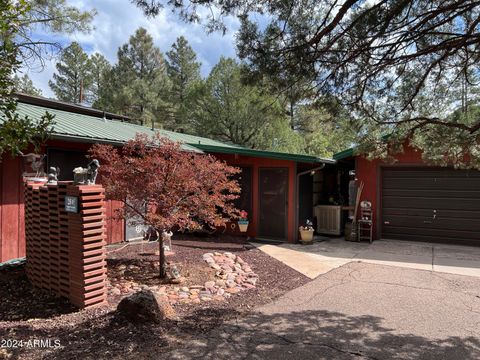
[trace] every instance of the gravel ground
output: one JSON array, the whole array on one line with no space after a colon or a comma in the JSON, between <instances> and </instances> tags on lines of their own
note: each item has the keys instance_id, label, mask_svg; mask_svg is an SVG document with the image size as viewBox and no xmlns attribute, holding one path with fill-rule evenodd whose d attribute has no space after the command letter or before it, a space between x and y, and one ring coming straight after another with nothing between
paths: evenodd
<instances>
[{"instance_id":1,"label":"gravel ground","mask_svg":"<svg viewBox=\"0 0 480 360\"><path fill-rule=\"evenodd\" d=\"M0 296L2 303L0 310L0 339L16 341L17 348L6 347L0 348L0 358L23 359L140 359L157 358L163 353L192 340L235 317L242 317L255 307L268 303L290 290L308 283L309 279L260 251L245 245L245 238L228 236L200 238L189 236L177 236L173 243L174 254L168 257L168 261L177 265L186 278L185 285L203 283L213 276L212 271L202 259L203 253L215 251L228 251L241 256L259 276L257 288L240 292L224 302L212 302L197 304L175 304L175 310L180 317L180 321L167 321L160 325L133 325L117 315L114 310L121 296L110 294L107 306L79 311L70 305L66 300L32 287L26 277L22 266L0 272ZM156 243L109 246L108 253L109 276L113 284L119 276L117 269L122 265L138 265L143 271L125 272L123 277L140 284L154 284L160 280L155 276L159 268L154 266L158 259L153 253L158 247ZM44 340L36 345L33 340ZM55 348L57 339L61 345Z\"/></svg>"}]
</instances>

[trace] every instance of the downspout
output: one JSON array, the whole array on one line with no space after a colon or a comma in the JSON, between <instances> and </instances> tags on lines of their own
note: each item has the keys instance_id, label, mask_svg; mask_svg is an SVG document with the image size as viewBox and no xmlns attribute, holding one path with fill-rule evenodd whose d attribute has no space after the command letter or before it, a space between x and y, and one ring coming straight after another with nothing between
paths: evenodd
<instances>
[{"instance_id":1,"label":"downspout","mask_svg":"<svg viewBox=\"0 0 480 360\"><path fill-rule=\"evenodd\" d=\"M299 189L300 178L301 176L314 173L317 171L321 170L327 165L323 162L322 165L318 167L298 173L296 179L296 194L295 198L296 206L295 218L295 222L294 231L295 229L294 242L298 242L298 238L299 216L299 193L300 187Z\"/></svg>"}]
</instances>

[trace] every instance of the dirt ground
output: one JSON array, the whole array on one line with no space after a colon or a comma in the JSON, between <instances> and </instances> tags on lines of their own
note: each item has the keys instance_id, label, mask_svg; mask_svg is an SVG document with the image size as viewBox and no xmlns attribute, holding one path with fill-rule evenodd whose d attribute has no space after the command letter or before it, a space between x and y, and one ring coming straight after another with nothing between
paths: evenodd
<instances>
[{"instance_id":1,"label":"dirt ground","mask_svg":"<svg viewBox=\"0 0 480 360\"><path fill-rule=\"evenodd\" d=\"M214 251L235 253L248 263L259 278L256 289L241 291L225 301L196 304L175 304L174 308L179 316L179 321L168 321L159 325L133 325L115 313L116 306L124 294L110 294L107 306L78 311L66 300L32 287L26 277L23 266L0 271L0 340L5 343L0 345L0 358L23 359L153 359L176 346L188 342L222 324L225 320L244 315L252 308L265 304L294 288L306 284L309 279L260 251L245 244L245 238L228 236L200 238L186 235L173 237L173 253L166 260L177 265L185 279L185 285L202 284L212 278L215 272L201 259L203 254ZM118 245L108 248L108 264L109 278L112 284L121 281L128 281L140 285L155 285L158 281L158 257L153 254L158 247L157 243Z\"/></svg>"}]
</instances>

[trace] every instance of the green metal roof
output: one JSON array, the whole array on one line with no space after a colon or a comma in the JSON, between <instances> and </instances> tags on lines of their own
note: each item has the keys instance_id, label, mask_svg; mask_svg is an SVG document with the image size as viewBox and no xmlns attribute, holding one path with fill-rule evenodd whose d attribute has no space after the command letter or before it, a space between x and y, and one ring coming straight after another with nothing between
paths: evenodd
<instances>
[{"instance_id":1,"label":"green metal roof","mask_svg":"<svg viewBox=\"0 0 480 360\"><path fill-rule=\"evenodd\" d=\"M136 133L143 133L149 135L153 135L155 131L159 131L163 135L173 141L179 142L183 143L182 147L186 150L201 152L195 147L190 146L190 144L203 144L230 147L234 148L234 146L206 138L173 132L160 129L153 130L148 127L134 124L117 120L104 119L100 117L82 114L30 104L22 103L18 103L17 112L20 116L27 116L33 120L38 119L48 111L50 114L55 115L52 138L56 139L81 141L88 142L100 142L109 143L115 145L120 145L135 137Z\"/></svg>"},{"instance_id":2,"label":"green metal roof","mask_svg":"<svg viewBox=\"0 0 480 360\"><path fill-rule=\"evenodd\" d=\"M51 107L47 104L57 105L54 101L42 99L42 105L25 102L18 102L17 111L20 116L27 116L33 120L38 119L47 112L55 116L52 138L69 141L96 143L106 143L114 145L121 145L133 138L138 133L143 133L151 136L157 131L172 141L181 142L183 149L198 152L212 152L243 155L310 163L336 163L331 159L324 159L314 156L249 149L241 146L225 143L207 138L159 129L153 130L149 127L134 124L113 119L110 113L110 119L102 118L97 110L92 110L89 116L89 109L79 107L79 112L76 112L75 105L72 105L72 112Z\"/></svg>"},{"instance_id":3,"label":"green metal roof","mask_svg":"<svg viewBox=\"0 0 480 360\"><path fill-rule=\"evenodd\" d=\"M356 155L354 146L351 148L347 149L333 155L333 159L338 161L346 158L352 157Z\"/></svg>"},{"instance_id":4,"label":"green metal roof","mask_svg":"<svg viewBox=\"0 0 480 360\"><path fill-rule=\"evenodd\" d=\"M299 162L310 163L318 163L318 162L334 164L336 160L330 159L325 159L310 155L298 154L285 153L251 149L247 148L235 147L228 147L212 145L202 144L196 144L192 145L202 150L207 152L211 152L231 154L236 154L257 157L262 157L274 159L285 160L290 160Z\"/></svg>"}]
</instances>

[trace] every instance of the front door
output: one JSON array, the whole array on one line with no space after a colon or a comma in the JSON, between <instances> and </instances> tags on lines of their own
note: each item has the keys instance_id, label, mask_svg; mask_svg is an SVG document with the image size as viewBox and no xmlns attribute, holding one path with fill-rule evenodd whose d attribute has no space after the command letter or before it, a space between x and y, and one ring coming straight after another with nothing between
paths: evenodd
<instances>
[{"instance_id":1,"label":"front door","mask_svg":"<svg viewBox=\"0 0 480 360\"><path fill-rule=\"evenodd\" d=\"M288 168L259 168L259 221L258 236L261 237L283 240L287 240L287 219L288 197Z\"/></svg>"}]
</instances>

